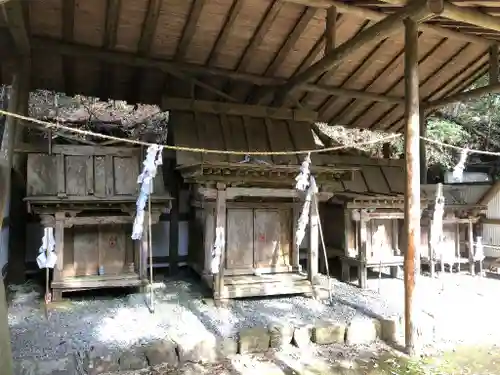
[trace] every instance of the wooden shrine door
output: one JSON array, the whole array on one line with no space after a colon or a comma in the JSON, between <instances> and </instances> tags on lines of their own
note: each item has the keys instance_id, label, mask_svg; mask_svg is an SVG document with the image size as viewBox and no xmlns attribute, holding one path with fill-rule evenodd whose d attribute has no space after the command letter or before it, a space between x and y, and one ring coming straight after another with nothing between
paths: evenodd
<instances>
[{"instance_id":1,"label":"wooden shrine door","mask_svg":"<svg viewBox=\"0 0 500 375\"><path fill-rule=\"evenodd\" d=\"M226 269L253 272L254 269L274 269L290 265L292 234L292 227L291 222L292 214L291 209L245 208L228 208L227 213Z\"/></svg>"}]
</instances>

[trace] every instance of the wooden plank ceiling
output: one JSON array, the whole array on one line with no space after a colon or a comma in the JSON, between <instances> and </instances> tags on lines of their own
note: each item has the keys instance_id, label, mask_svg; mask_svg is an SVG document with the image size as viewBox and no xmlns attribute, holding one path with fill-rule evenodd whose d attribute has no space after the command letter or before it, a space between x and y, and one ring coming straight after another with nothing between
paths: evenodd
<instances>
[{"instance_id":1,"label":"wooden plank ceiling","mask_svg":"<svg viewBox=\"0 0 500 375\"><path fill-rule=\"evenodd\" d=\"M230 0L56 0L30 1L10 0L5 7L3 25L4 35L0 44L1 57L13 43L20 54L32 53L32 87L136 102L159 103L163 94L179 97L255 104L263 100L262 86L281 84L323 57L325 52L349 40L398 8L370 0L348 1L347 5L356 5L371 10L369 19L338 9L326 24L327 9L303 5L315 3L320 6L330 5L332 1ZM397 100L387 104L365 97L354 98L332 93L338 87L401 98L404 90L403 29L393 36L367 44L351 54L333 69L322 75L309 85L311 90L299 92L296 98L302 107L318 111L321 120L329 123L361 128L400 131L403 123L403 105ZM492 42L500 39L500 32L489 31L435 17L420 28L419 51L421 96L423 100L435 100L462 90L487 71L488 51ZM484 12L500 14L500 2L476 2L460 0L455 5L467 6L479 4ZM3 62L2 67L2 83L9 83L14 64ZM334 39L325 29L332 29L332 17L336 18Z\"/></svg>"}]
</instances>

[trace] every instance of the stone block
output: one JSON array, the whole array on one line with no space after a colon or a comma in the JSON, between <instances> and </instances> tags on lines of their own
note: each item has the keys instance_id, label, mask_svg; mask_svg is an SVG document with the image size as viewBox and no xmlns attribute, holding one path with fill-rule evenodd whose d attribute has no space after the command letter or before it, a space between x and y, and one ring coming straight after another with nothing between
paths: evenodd
<instances>
[{"instance_id":1,"label":"stone block","mask_svg":"<svg viewBox=\"0 0 500 375\"><path fill-rule=\"evenodd\" d=\"M293 336L292 344L299 348L306 348L311 345L312 330L312 326L308 325L303 325L299 326L295 326Z\"/></svg>"},{"instance_id":2,"label":"stone block","mask_svg":"<svg viewBox=\"0 0 500 375\"><path fill-rule=\"evenodd\" d=\"M134 370L140 370L149 367L144 353L138 350L128 350L121 353L119 360L119 368L121 371Z\"/></svg>"},{"instance_id":3,"label":"stone block","mask_svg":"<svg viewBox=\"0 0 500 375\"><path fill-rule=\"evenodd\" d=\"M379 320L380 326L380 336L382 340L390 344L397 344L401 343L401 338L405 337L404 336L404 331L403 320L398 316Z\"/></svg>"},{"instance_id":4,"label":"stone block","mask_svg":"<svg viewBox=\"0 0 500 375\"><path fill-rule=\"evenodd\" d=\"M23 360L18 360L13 362L13 369L14 375L37 375L37 361L35 360L21 359Z\"/></svg>"},{"instance_id":5,"label":"stone block","mask_svg":"<svg viewBox=\"0 0 500 375\"><path fill-rule=\"evenodd\" d=\"M347 328L346 339L346 344L351 345L357 345L368 344L372 343L378 339L381 335L381 325L378 320L367 317L361 317L355 316L349 324Z\"/></svg>"},{"instance_id":6,"label":"stone block","mask_svg":"<svg viewBox=\"0 0 500 375\"><path fill-rule=\"evenodd\" d=\"M344 324L336 322L323 321L316 324L313 329L312 334L312 341L319 345L326 345L336 343L342 343L344 342L346 326Z\"/></svg>"},{"instance_id":7,"label":"stone block","mask_svg":"<svg viewBox=\"0 0 500 375\"><path fill-rule=\"evenodd\" d=\"M239 354L251 353L264 352L269 349L270 341L270 337L269 330L264 327L258 327L254 328L242 329L239 333Z\"/></svg>"},{"instance_id":8,"label":"stone block","mask_svg":"<svg viewBox=\"0 0 500 375\"><path fill-rule=\"evenodd\" d=\"M36 375L78 375L78 373L75 358L73 355L67 357L56 359L46 360L38 362L38 366L37 370Z\"/></svg>"},{"instance_id":9,"label":"stone block","mask_svg":"<svg viewBox=\"0 0 500 375\"><path fill-rule=\"evenodd\" d=\"M167 364L173 367L177 366L179 361L177 353L177 345L173 342L169 340L162 340L153 343L146 347L144 351L148 362L150 366L154 366L162 364Z\"/></svg>"},{"instance_id":10,"label":"stone block","mask_svg":"<svg viewBox=\"0 0 500 375\"><path fill-rule=\"evenodd\" d=\"M118 358L117 354L105 349L99 350L91 350L87 352L85 357L83 366L86 371L88 375L98 375L104 373L111 372L119 370Z\"/></svg>"},{"instance_id":11,"label":"stone block","mask_svg":"<svg viewBox=\"0 0 500 375\"><path fill-rule=\"evenodd\" d=\"M217 346L215 337L207 337L200 341L192 342L187 340L182 342L180 339L177 343L178 347L179 361L182 363L188 362L203 363L214 363L217 359L217 352L216 348Z\"/></svg>"},{"instance_id":12,"label":"stone block","mask_svg":"<svg viewBox=\"0 0 500 375\"><path fill-rule=\"evenodd\" d=\"M217 338L216 345L216 351L217 359L219 360L223 360L227 358L237 354L238 352L238 341L232 338Z\"/></svg>"},{"instance_id":13,"label":"stone block","mask_svg":"<svg viewBox=\"0 0 500 375\"><path fill-rule=\"evenodd\" d=\"M294 329L293 325L284 323L279 323L275 324L271 324L269 327L270 341L270 347L274 349L281 349L292 343L293 337Z\"/></svg>"}]
</instances>

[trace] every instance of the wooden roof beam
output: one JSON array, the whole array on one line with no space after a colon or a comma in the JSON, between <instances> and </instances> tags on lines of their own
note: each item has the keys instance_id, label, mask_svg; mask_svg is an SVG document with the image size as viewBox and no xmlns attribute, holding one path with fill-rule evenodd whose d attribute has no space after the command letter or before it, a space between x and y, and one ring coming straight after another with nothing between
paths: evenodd
<instances>
[{"instance_id":1,"label":"wooden roof beam","mask_svg":"<svg viewBox=\"0 0 500 375\"><path fill-rule=\"evenodd\" d=\"M446 1L442 1L441 16L442 17L457 21L463 22L480 27L497 31L500 31L500 18L487 14L471 8L466 8L457 6ZM380 0L383 2L394 5L405 5L409 2L406 0Z\"/></svg>"},{"instance_id":2,"label":"wooden roof beam","mask_svg":"<svg viewBox=\"0 0 500 375\"><path fill-rule=\"evenodd\" d=\"M157 26L162 4L162 0L150 0L148 3L147 11L143 21L141 33L138 45L137 51L140 56L148 56L152 45ZM130 93L129 95L132 102L137 102L141 96L140 94L143 80L142 76L144 72L142 68L135 68L130 86Z\"/></svg>"},{"instance_id":3,"label":"wooden roof beam","mask_svg":"<svg viewBox=\"0 0 500 375\"><path fill-rule=\"evenodd\" d=\"M12 0L0 2L8 28L14 41L17 51L20 55L29 56L31 51L31 46L30 39L25 20L21 2L20 0Z\"/></svg>"},{"instance_id":4,"label":"wooden roof beam","mask_svg":"<svg viewBox=\"0 0 500 375\"><path fill-rule=\"evenodd\" d=\"M385 13L353 5L348 4L344 2L336 0L286 0L286 1L307 6L322 8L328 8L334 6L337 8L338 12L352 15L363 19L367 19L375 21L379 21L388 16ZM480 44L489 44L492 42L480 37L469 35L454 31L438 26L426 24L419 24L419 30L442 37Z\"/></svg>"},{"instance_id":5,"label":"wooden roof beam","mask_svg":"<svg viewBox=\"0 0 500 375\"><path fill-rule=\"evenodd\" d=\"M206 113L230 115L255 117L270 118L286 120L313 122L317 121L317 113L312 111L281 108L269 107L254 105L250 105L231 103L227 103L208 101L179 98L175 98L164 96L162 99L162 110L185 111L203 112Z\"/></svg>"},{"instance_id":6,"label":"wooden roof beam","mask_svg":"<svg viewBox=\"0 0 500 375\"><path fill-rule=\"evenodd\" d=\"M103 37L103 42L102 44L104 49L112 49L116 46L118 23L121 6L121 0L107 0L106 13L105 29ZM107 101L112 95L112 88L114 84L113 79L113 67L109 64L105 64L101 67L100 76L100 90L102 93L102 100Z\"/></svg>"},{"instance_id":7,"label":"wooden roof beam","mask_svg":"<svg viewBox=\"0 0 500 375\"><path fill-rule=\"evenodd\" d=\"M489 85L483 87L455 94L445 98L432 101L424 103L424 109L434 109L448 105L457 102L459 102L477 98L487 94L500 93L500 83L497 83Z\"/></svg>"},{"instance_id":8,"label":"wooden roof beam","mask_svg":"<svg viewBox=\"0 0 500 375\"><path fill-rule=\"evenodd\" d=\"M419 21L428 17L431 13L427 6L427 2L418 1L389 16L385 17L375 24L352 38L336 48L333 52L323 58L311 66L303 72L292 78L284 85L276 91L277 105L283 104L286 96L291 94L300 86L320 75L326 71L339 65L344 59L344 58L369 42L379 41L384 39L402 29L404 19L411 17Z\"/></svg>"},{"instance_id":9,"label":"wooden roof beam","mask_svg":"<svg viewBox=\"0 0 500 375\"><path fill-rule=\"evenodd\" d=\"M183 79L189 79L184 72L195 75L216 76L232 79L238 81L243 81L252 83L261 86L274 86L283 85L287 80L282 78L267 77L246 73L239 72L218 68L202 66L195 64L183 63L138 56L133 54L122 52L105 50L94 47L60 42L52 39L37 37L33 37L33 49L45 54L60 54L70 56L94 59L97 59L110 64L125 65L133 67L158 69L170 74L179 76L183 74ZM321 85L308 84L300 86L299 90L314 92L332 95L342 95L349 96L354 98L394 103L403 103L402 98L388 96L362 91L350 89L340 88L328 85ZM194 78L190 78L199 85L203 84ZM226 99L231 100L230 96Z\"/></svg>"}]
</instances>

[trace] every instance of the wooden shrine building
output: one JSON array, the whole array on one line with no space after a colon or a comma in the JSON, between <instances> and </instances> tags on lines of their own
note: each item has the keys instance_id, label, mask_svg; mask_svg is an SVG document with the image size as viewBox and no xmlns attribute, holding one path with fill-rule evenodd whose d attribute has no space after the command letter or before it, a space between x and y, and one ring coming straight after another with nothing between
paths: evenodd
<instances>
[{"instance_id":1,"label":"wooden shrine building","mask_svg":"<svg viewBox=\"0 0 500 375\"><path fill-rule=\"evenodd\" d=\"M347 282L351 280L350 269L356 267L359 287L366 288L367 272L369 268L391 268L391 274L395 276L404 263L403 243L400 233L403 226L404 214L403 210L404 202L404 160L372 159L368 158L343 156L337 159L341 162L357 163L359 169L354 172L352 181L345 181L336 186L333 198L327 203L323 204L320 211L327 249L329 258L339 258L342 265L342 280Z\"/></svg>"},{"instance_id":2,"label":"wooden shrine building","mask_svg":"<svg viewBox=\"0 0 500 375\"><path fill-rule=\"evenodd\" d=\"M193 202L196 212L189 252L190 264L213 290L215 299L255 296L304 293L311 294L318 266L319 246L317 217L311 216L310 238L308 254L308 271L303 273L299 261L299 250L295 243L297 220L305 198L295 190L295 182L304 154L290 155L256 156L193 153L176 151L176 164L185 182L190 183L194 193ZM275 151L308 150L316 148L309 122L289 119L278 113L263 117L241 115L220 113L216 114L187 111L172 111L169 124L172 134L172 143L177 146L234 151L257 150L263 152ZM314 163L321 158L312 156L312 170L320 190L320 200L328 200L332 195L327 189L343 180L351 180L353 168L340 168ZM223 230L225 243L220 270L211 270L212 254L217 230Z\"/></svg>"},{"instance_id":3,"label":"wooden shrine building","mask_svg":"<svg viewBox=\"0 0 500 375\"><path fill-rule=\"evenodd\" d=\"M471 274L475 273L475 243L477 236L482 237L482 220L485 216L487 209L487 205L481 203L482 199L491 188L491 184L463 184L443 185L443 196L445 201L442 234L442 242L433 257L429 242L433 213L433 204L429 205L428 209L424 211L422 218L420 255L424 264L428 264L434 272L435 263L441 263L440 268L447 264L450 268L455 267L459 268L464 264L468 264ZM433 202L436 194L437 185L422 185L422 195L426 197L429 202Z\"/></svg>"},{"instance_id":4,"label":"wooden shrine building","mask_svg":"<svg viewBox=\"0 0 500 375\"><path fill-rule=\"evenodd\" d=\"M44 226L55 228L55 235L57 263L54 269L51 286L53 298L60 299L62 292L107 287L140 286L147 283L148 235L147 227L149 211L146 206L144 234L140 242L131 240L132 226L136 212L136 203L140 187L137 183L137 178L142 168L142 159L141 148L76 145L52 145L48 154L30 153L27 158L27 195L25 199L31 212L39 215ZM161 168L154 180L152 200L151 223L157 222L161 213L170 208L170 196L165 190Z\"/></svg>"},{"instance_id":5,"label":"wooden shrine building","mask_svg":"<svg viewBox=\"0 0 500 375\"><path fill-rule=\"evenodd\" d=\"M185 101L179 110L199 100L247 107L249 111L269 114L276 111L303 109L316 112L320 121L350 127L403 133L406 141L406 201L404 233L409 236L406 257L406 305L410 310L420 227L419 204L421 167L426 165L424 139L419 137L426 134L424 117L444 105L500 91L498 76L500 28L497 3L480 4L471 0L450 1L428 0L356 0L347 2L336 0L199 0L115 1L89 0L83 1L57 0L37 1L1 0L2 14L0 18L0 83L13 86L9 109L10 113L29 114L29 90L40 89L141 103L160 104L163 95ZM7 166L26 176L26 162L13 154L17 143L22 141L24 120L8 117L5 128L11 135L2 145ZM10 375L9 340L2 337L0 364L6 375ZM409 311L405 319L407 351L414 352L414 323ZM10 177L0 180L0 212L4 212L10 192ZM463 92L487 72L490 80L487 86ZM2 324L6 324L5 307L0 305Z\"/></svg>"}]
</instances>

